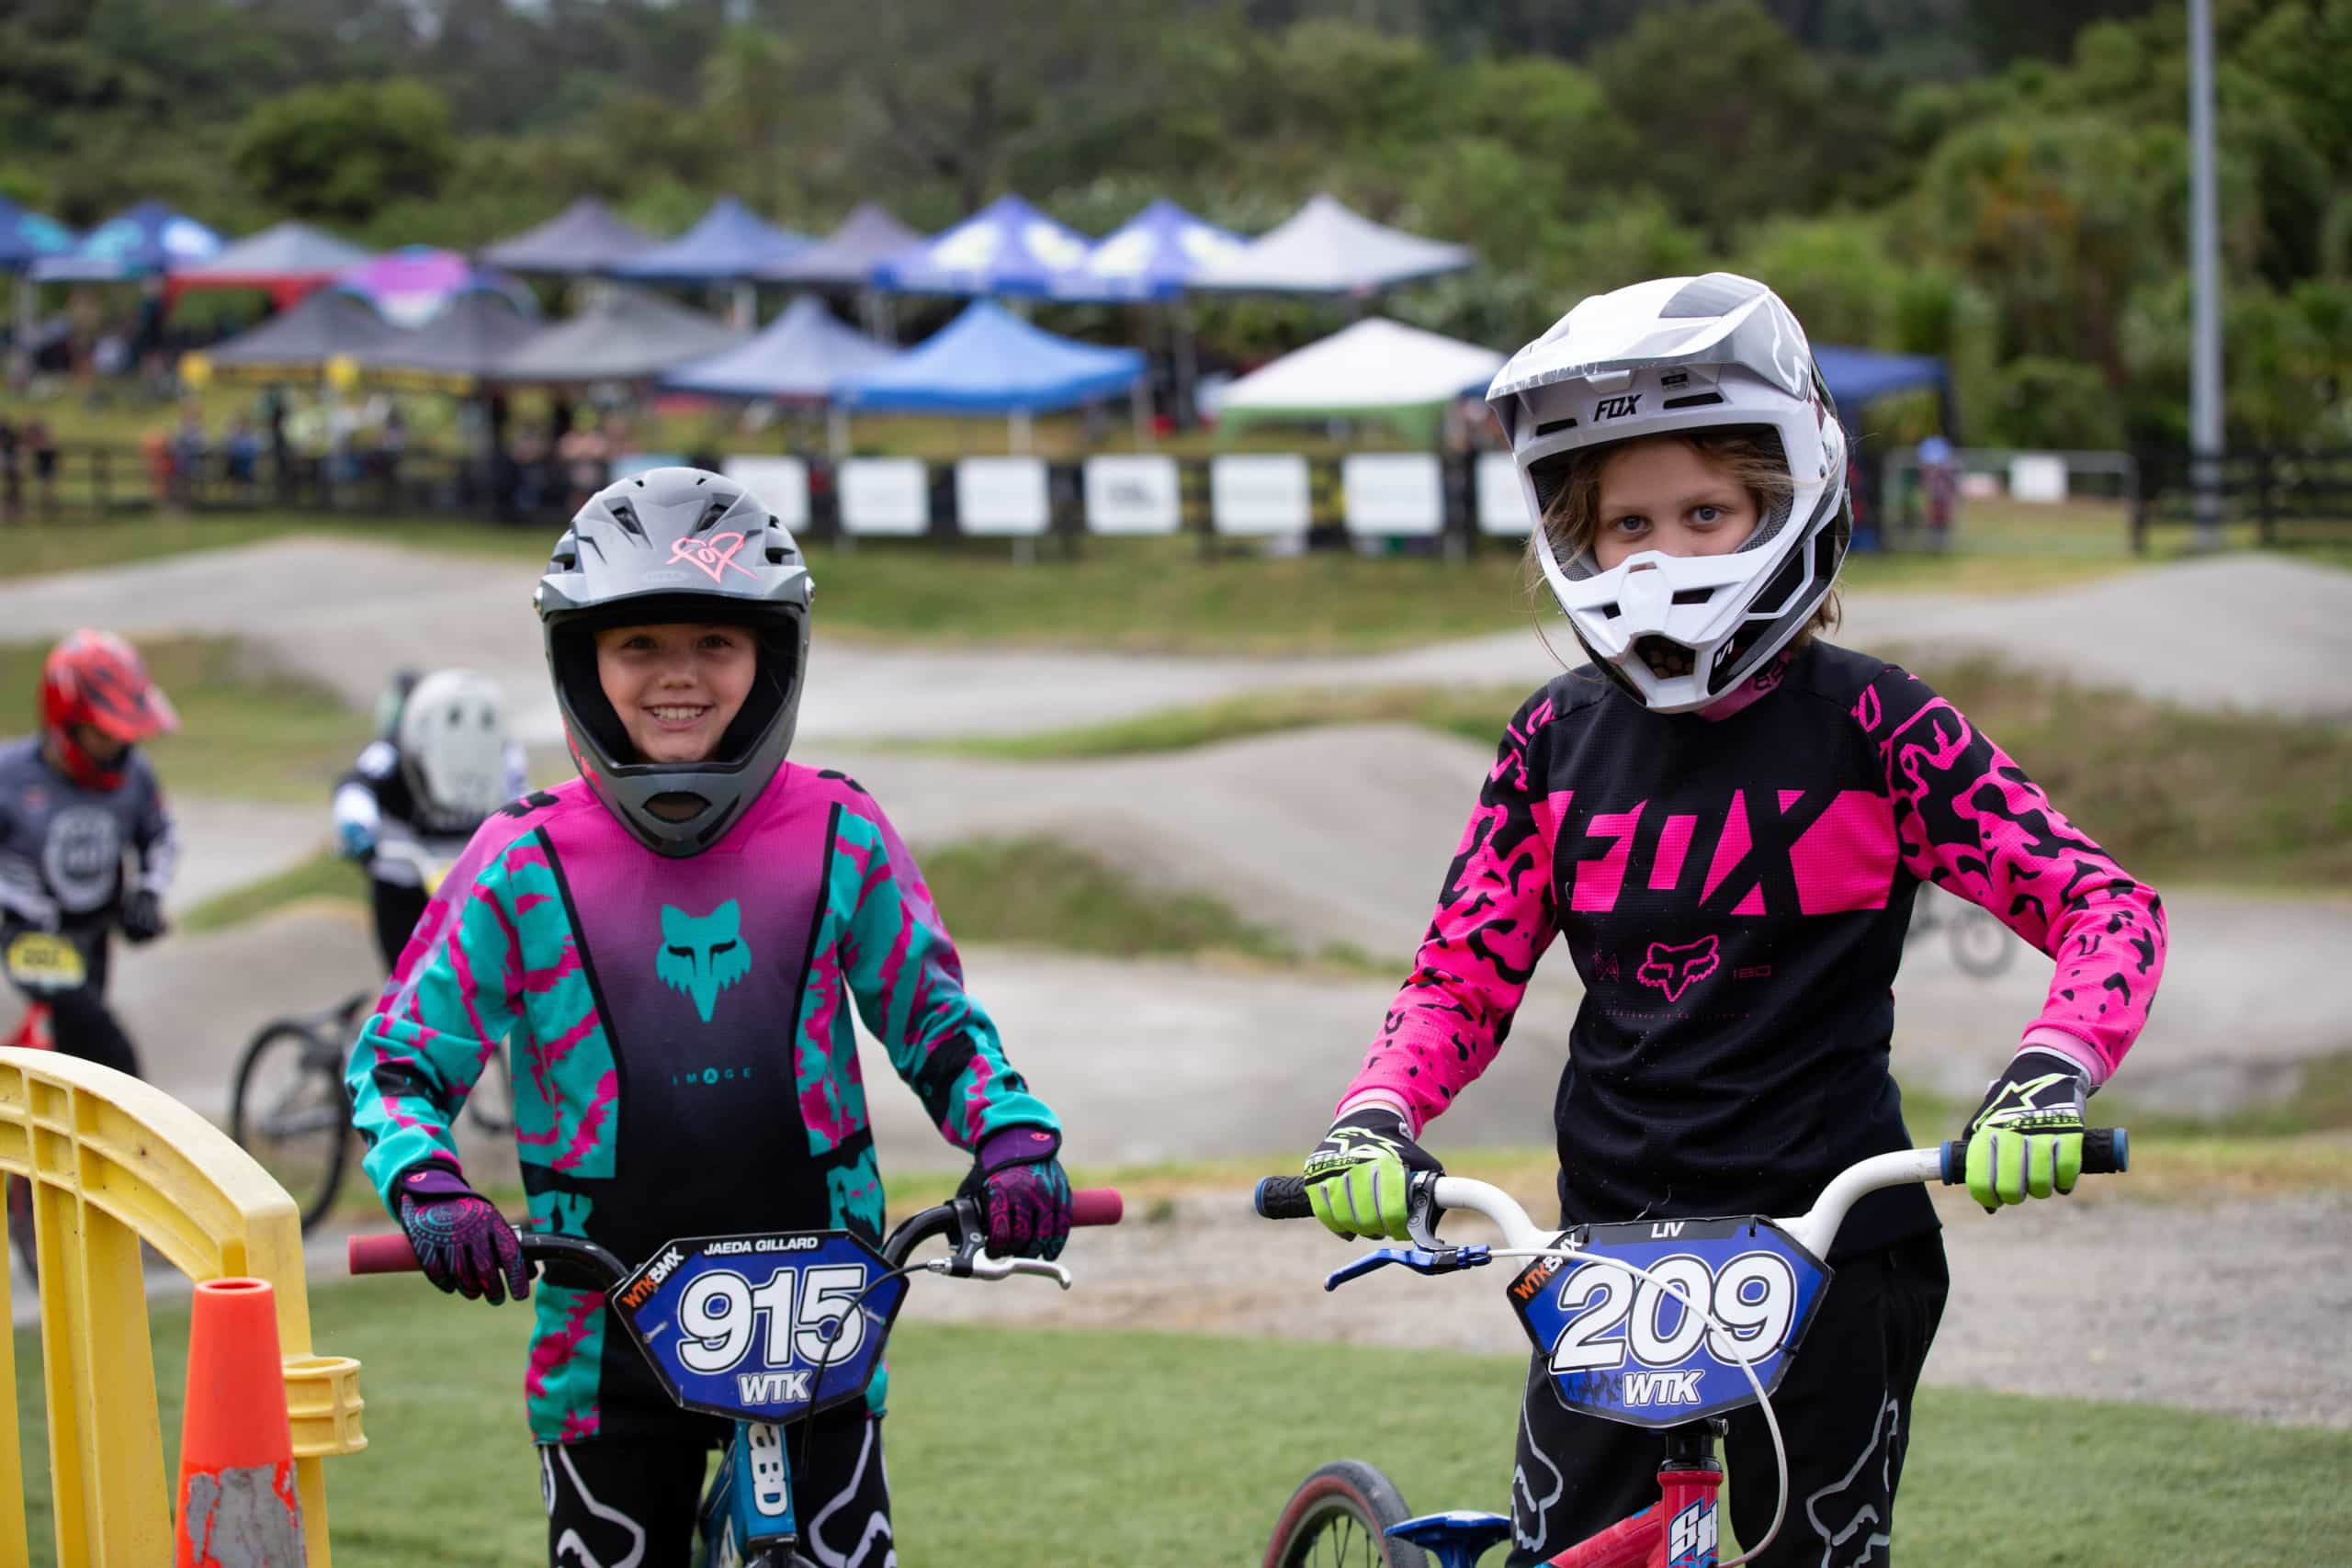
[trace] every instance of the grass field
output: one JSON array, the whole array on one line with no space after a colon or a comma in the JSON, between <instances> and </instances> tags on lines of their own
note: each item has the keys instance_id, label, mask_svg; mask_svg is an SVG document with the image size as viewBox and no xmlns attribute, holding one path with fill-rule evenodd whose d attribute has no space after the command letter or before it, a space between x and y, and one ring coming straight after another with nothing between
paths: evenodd
<instances>
[{"instance_id":1,"label":"grass field","mask_svg":"<svg viewBox=\"0 0 2352 1568\"><path fill-rule=\"evenodd\" d=\"M893 1336L889 1459L901 1561L984 1567L1063 1562L1154 1568L1256 1562L1271 1522L1297 1479L1324 1460L1355 1456L1386 1468L1416 1508L1504 1506L1521 1359L1134 1332L1023 1331L914 1325ZM2313 1481L2352 1466L2352 1434L2271 1428L2155 1408L1929 1389L1918 1398L1896 1533L1906 1562L1981 1562L1988 1536L2014 1529L2018 1498L2034 1497L2030 1561L2039 1563L2141 1562L2227 1565L2321 1561L2352 1531L2352 1493ZM369 1450L329 1463L330 1517L339 1561L364 1568L435 1568L450 1562L523 1568L547 1561L536 1467L520 1422L525 1314L441 1298L417 1280L328 1286L311 1294L315 1344L362 1359ZM168 1461L175 1465L187 1315L177 1307L153 1314ZM27 1486L36 1561L48 1561L46 1468L32 1462ZM19 1390L40 1388L37 1340L17 1335ZM28 1398L21 1423L28 1456L46 1441L37 1401ZM988 1289L923 1280L918 1289Z\"/></svg>"}]
</instances>

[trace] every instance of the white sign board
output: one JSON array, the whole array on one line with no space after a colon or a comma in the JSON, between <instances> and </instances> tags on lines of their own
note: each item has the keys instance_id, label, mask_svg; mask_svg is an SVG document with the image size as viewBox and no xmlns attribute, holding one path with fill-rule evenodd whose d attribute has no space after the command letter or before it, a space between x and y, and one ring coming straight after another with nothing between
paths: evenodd
<instances>
[{"instance_id":1,"label":"white sign board","mask_svg":"<svg viewBox=\"0 0 2352 1568\"><path fill-rule=\"evenodd\" d=\"M2067 500L2068 478L2065 459L2056 453L2015 453L2009 460L2008 489L2012 500L2040 503L2058 503Z\"/></svg>"},{"instance_id":2,"label":"white sign board","mask_svg":"<svg viewBox=\"0 0 2352 1568\"><path fill-rule=\"evenodd\" d=\"M1172 457L1154 456L1113 456L1087 458L1083 468L1086 525L1091 533L1116 536L1173 535L1182 526L1181 477L1177 462Z\"/></svg>"},{"instance_id":3,"label":"white sign board","mask_svg":"<svg viewBox=\"0 0 2352 1568\"><path fill-rule=\"evenodd\" d=\"M787 457L729 456L724 463L723 473L740 484L789 532L805 531L809 521L809 497L807 464L800 458Z\"/></svg>"},{"instance_id":4,"label":"white sign board","mask_svg":"<svg viewBox=\"0 0 2352 1568\"><path fill-rule=\"evenodd\" d=\"M1444 520L1442 473L1438 457L1429 453L1407 454L1350 454L1341 459L1341 479L1347 532L1357 536L1433 536L1442 531Z\"/></svg>"},{"instance_id":5,"label":"white sign board","mask_svg":"<svg viewBox=\"0 0 2352 1568\"><path fill-rule=\"evenodd\" d=\"M972 536L1034 536L1045 534L1051 520L1046 466L1041 458L1018 456L965 458L956 464L955 477L959 532Z\"/></svg>"},{"instance_id":6,"label":"white sign board","mask_svg":"<svg viewBox=\"0 0 2352 1568\"><path fill-rule=\"evenodd\" d=\"M636 477L661 468L686 466L686 459L683 454L638 452L613 457L609 464L609 477L612 481Z\"/></svg>"},{"instance_id":7,"label":"white sign board","mask_svg":"<svg viewBox=\"0 0 2352 1568\"><path fill-rule=\"evenodd\" d=\"M928 479L924 462L914 458L849 458L837 469L841 525L844 533L855 536L920 536L928 531L930 518Z\"/></svg>"},{"instance_id":8,"label":"white sign board","mask_svg":"<svg viewBox=\"0 0 2352 1568\"><path fill-rule=\"evenodd\" d=\"M1533 531L1528 504L1515 460L1509 452L1481 452L1475 462L1475 504L1478 532L1495 537L1524 537Z\"/></svg>"},{"instance_id":9,"label":"white sign board","mask_svg":"<svg viewBox=\"0 0 2352 1568\"><path fill-rule=\"evenodd\" d=\"M1307 459L1296 455L1219 456L1211 461L1211 499L1215 530L1220 535L1256 536L1305 533L1312 522L1310 478Z\"/></svg>"}]
</instances>

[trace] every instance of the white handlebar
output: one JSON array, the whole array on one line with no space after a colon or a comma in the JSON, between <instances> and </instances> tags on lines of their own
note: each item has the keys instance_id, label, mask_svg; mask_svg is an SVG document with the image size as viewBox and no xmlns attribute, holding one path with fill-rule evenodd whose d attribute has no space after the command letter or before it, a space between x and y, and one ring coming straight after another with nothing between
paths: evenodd
<instances>
[{"instance_id":1,"label":"white handlebar","mask_svg":"<svg viewBox=\"0 0 2352 1568\"><path fill-rule=\"evenodd\" d=\"M1892 1152L1862 1159L1833 1179L1811 1210L1800 1216L1774 1221L1817 1258L1825 1258L1846 1215L1857 1200L1874 1190L1905 1184L1941 1179L1941 1149L1929 1147ZM1436 1181L1431 1193L1439 1208L1472 1211L1487 1217L1502 1232L1505 1247L1515 1249L1539 1249L1547 1247L1557 1231L1538 1226L1514 1198L1489 1183L1469 1179L1444 1177Z\"/></svg>"}]
</instances>

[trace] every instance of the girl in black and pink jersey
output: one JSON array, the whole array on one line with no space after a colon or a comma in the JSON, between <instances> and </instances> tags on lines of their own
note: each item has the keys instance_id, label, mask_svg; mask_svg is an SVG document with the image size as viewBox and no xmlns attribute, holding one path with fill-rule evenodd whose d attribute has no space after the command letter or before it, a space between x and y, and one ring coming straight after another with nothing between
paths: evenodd
<instances>
[{"instance_id":1,"label":"girl in black and pink jersey","mask_svg":"<svg viewBox=\"0 0 2352 1568\"><path fill-rule=\"evenodd\" d=\"M1530 553L1591 663L1556 678L1515 714L1450 869L1418 959L1306 1171L1317 1216L1339 1234L1405 1237L1405 1174L1438 1164L1414 1140L1495 1058L1538 960L1558 937L1586 987L1554 1108L1565 1223L1805 1211L1835 1173L1865 1156L1912 1146L1889 1067L1894 978L1919 885L1929 882L1983 906L2057 962L2047 998L1966 1127L1970 1191L1989 1209L2070 1190L2080 1166L2085 1099L2114 1071L2145 1021L2166 937L2159 900L2063 816L2009 757L1921 681L1883 661L1816 640L1834 619L1832 587L1851 532L1847 447L1802 331L1779 298L1754 280L1724 274L1652 281L1587 299L1506 365L1489 393L1538 520ZM1917 1185L1865 1198L1848 1218L1831 1258L1838 1277L1774 1402L1791 1452L1789 1519L1760 1563L1883 1562L1907 1438L1911 1396L1947 1294L1937 1219ZM1518 1439L1511 1563L1535 1563L1654 1500L1661 1437L1568 1412L1539 1359L1531 1368ZM1726 1449L1734 1472L1771 1470L1763 1423L1752 1408L1735 1416ZM1734 1494L1735 1527L1752 1541L1769 1526L1774 1489L1752 1484Z\"/></svg>"}]
</instances>

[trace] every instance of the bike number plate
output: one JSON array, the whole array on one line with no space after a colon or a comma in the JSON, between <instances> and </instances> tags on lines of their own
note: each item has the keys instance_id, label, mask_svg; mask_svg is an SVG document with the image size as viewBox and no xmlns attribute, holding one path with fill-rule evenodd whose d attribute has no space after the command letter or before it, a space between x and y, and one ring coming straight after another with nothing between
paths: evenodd
<instances>
[{"instance_id":1,"label":"bike number plate","mask_svg":"<svg viewBox=\"0 0 2352 1568\"><path fill-rule=\"evenodd\" d=\"M1537 1258L1508 1287L1512 1303L1538 1353L1547 1357L1555 1389L1569 1407L1621 1424L1661 1429L1754 1404L1755 1390L1737 1364L1746 1359L1767 1393L1776 1389L1832 1275L1829 1268L1770 1222L1750 1218L1646 1221L1582 1227L1564 1234L1556 1245L1577 1247L1589 1256L1578 1259ZM1677 1295L1677 1290L1723 1321L1719 1327ZM1654 1280L1634 1275L1625 1265L1645 1269Z\"/></svg>"},{"instance_id":2,"label":"bike number plate","mask_svg":"<svg viewBox=\"0 0 2352 1568\"><path fill-rule=\"evenodd\" d=\"M86 963L79 947L65 936L26 931L10 941L6 951L6 966L9 977L30 991L70 990L85 985L87 976Z\"/></svg>"},{"instance_id":3,"label":"bike number plate","mask_svg":"<svg viewBox=\"0 0 2352 1568\"><path fill-rule=\"evenodd\" d=\"M846 1231L822 1231L685 1238L670 1242L613 1290L609 1301L678 1404L686 1408L751 1421L780 1423L862 1396L878 1365L884 1340L908 1287L865 1241Z\"/></svg>"}]
</instances>

